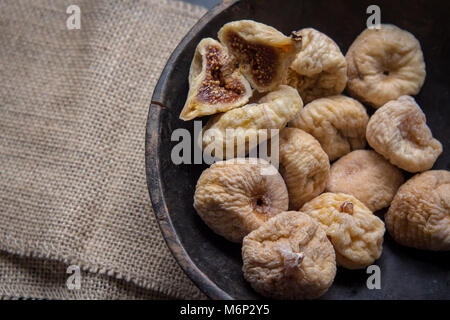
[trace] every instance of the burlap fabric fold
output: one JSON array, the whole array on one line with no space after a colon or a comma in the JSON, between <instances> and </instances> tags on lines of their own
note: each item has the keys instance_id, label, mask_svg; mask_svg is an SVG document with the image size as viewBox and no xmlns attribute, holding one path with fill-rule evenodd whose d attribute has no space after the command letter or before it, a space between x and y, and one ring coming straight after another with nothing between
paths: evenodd
<instances>
[{"instance_id":1,"label":"burlap fabric fold","mask_svg":"<svg viewBox=\"0 0 450 320\"><path fill-rule=\"evenodd\" d=\"M146 117L154 86L170 54L192 25L205 13L205 9L173 1L58 0L52 1L24 0L1 0L0 8L0 296L14 298L199 298L204 297L183 273L167 249L154 218L146 186L144 159L144 141ZM80 291L68 290L65 284L67 278L66 269L68 265L79 265L83 271ZM81 30L67 30L67 6L77 4L81 10Z\"/></svg>"}]
</instances>

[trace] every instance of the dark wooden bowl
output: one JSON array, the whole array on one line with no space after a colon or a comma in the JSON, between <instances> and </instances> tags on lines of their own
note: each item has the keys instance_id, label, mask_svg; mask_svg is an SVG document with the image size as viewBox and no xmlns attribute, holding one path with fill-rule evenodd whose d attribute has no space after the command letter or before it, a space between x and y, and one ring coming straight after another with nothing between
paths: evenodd
<instances>
[{"instance_id":1,"label":"dark wooden bowl","mask_svg":"<svg viewBox=\"0 0 450 320\"><path fill-rule=\"evenodd\" d=\"M204 37L217 37L217 32L223 24L233 20L252 19L275 27L285 33L305 27L314 27L334 39L344 53L356 37L365 27L367 17L366 8L374 1L364 0L329 1L325 0L296 0L272 1L250 0L246 1L226 1L207 13L192 29L174 51L167 64L155 89L148 117L146 137L146 170L149 191L155 215L169 247L182 268L201 290L214 299L254 299L261 298L243 278L240 246L229 242L213 233L200 219L193 208L193 197L197 178L207 166L198 164L174 165L171 160L171 149L178 142L171 142L171 132L179 127L193 132L193 121L185 122L178 119L188 92L188 70L197 44ZM449 1L410 0L398 1L376 1L381 8L382 23L392 23L413 33L421 41L427 66L427 79L416 101L422 106L435 137L443 143L444 153L435 164L434 169L450 169L450 93L450 44ZM354 271L339 268L334 284L322 299L450 299L450 253L426 252L399 246L386 233L383 254L376 263L381 269L381 290L368 290L366 284L368 276L365 270Z\"/></svg>"}]
</instances>

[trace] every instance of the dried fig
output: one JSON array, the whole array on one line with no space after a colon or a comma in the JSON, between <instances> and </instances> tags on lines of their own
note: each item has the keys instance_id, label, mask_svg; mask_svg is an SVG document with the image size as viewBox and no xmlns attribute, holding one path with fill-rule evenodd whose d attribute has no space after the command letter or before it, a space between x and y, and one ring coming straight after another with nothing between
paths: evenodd
<instances>
[{"instance_id":1,"label":"dried fig","mask_svg":"<svg viewBox=\"0 0 450 320\"><path fill-rule=\"evenodd\" d=\"M405 246L412 247L419 249L438 251L450 251L450 172L447 170L433 170L416 175L401 186L393 200L390 208L385 216L386 226L390 235L399 243Z\"/></svg>"},{"instance_id":2,"label":"dried fig","mask_svg":"<svg viewBox=\"0 0 450 320\"><path fill-rule=\"evenodd\" d=\"M430 130L426 124L426 118L424 114L413 98L408 96L403 96L396 100L390 101L382 107L378 109L370 119L367 128L366 136L369 144L373 149L386 158L393 164L404 170L411 172L419 172L427 170L431 168L442 151L442 145L438 140L434 139Z\"/></svg>"},{"instance_id":3,"label":"dried fig","mask_svg":"<svg viewBox=\"0 0 450 320\"><path fill-rule=\"evenodd\" d=\"M393 25L383 24L380 29L367 29L358 36L349 49L346 55L348 66L348 84L347 89L350 95L371 105L376 108L380 107L389 101L394 100L403 95L414 95L419 92L424 82L426 74L423 55L419 41L412 34Z\"/></svg>"},{"instance_id":4,"label":"dried fig","mask_svg":"<svg viewBox=\"0 0 450 320\"><path fill-rule=\"evenodd\" d=\"M235 66L235 64L232 59L228 54L227 49L214 39L210 38L205 38L198 45L190 68L189 81L189 91L187 100L183 109L180 115L180 119L185 120L190 120L198 117L227 111L246 104L252 94L252 90L249 83Z\"/></svg>"},{"instance_id":5,"label":"dried fig","mask_svg":"<svg viewBox=\"0 0 450 320\"><path fill-rule=\"evenodd\" d=\"M249 104L243 107L235 109L211 118L203 129L202 140L202 145L203 149L207 148L214 151L223 150L222 157L225 158L227 148L235 148L239 137L241 139L251 140L256 137L262 136L261 131L265 132L269 129L280 129L286 126L287 122L293 119L301 109L303 105L302 101L297 91L291 87L282 85L275 91L269 93L261 98L257 104ZM215 157L221 157L216 152ZM266 139L270 136L266 133ZM246 149L248 152L248 145Z\"/></svg>"},{"instance_id":6,"label":"dried fig","mask_svg":"<svg viewBox=\"0 0 450 320\"><path fill-rule=\"evenodd\" d=\"M289 206L291 210L299 210L303 204L317 196L324 190L329 176L330 165L328 157L321 147L319 142L312 136L302 130L295 128L285 128L280 131L279 138L279 154L280 172L284 179L288 189L289 197Z\"/></svg>"},{"instance_id":7,"label":"dried fig","mask_svg":"<svg viewBox=\"0 0 450 320\"><path fill-rule=\"evenodd\" d=\"M321 225L303 213L290 211L281 213L267 222L263 225L246 236L243 241L242 253L244 277L256 291L267 297L279 299L311 299L316 298L324 294L332 284L336 273L335 253Z\"/></svg>"},{"instance_id":8,"label":"dried fig","mask_svg":"<svg viewBox=\"0 0 450 320\"><path fill-rule=\"evenodd\" d=\"M309 103L305 107L294 120L289 123L289 126L299 128L309 133L319 141L322 147L332 161L356 149L363 149L366 143L365 136L366 126L369 118L364 107L357 101L351 98L341 95L336 96L321 98Z\"/></svg>"},{"instance_id":9,"label":"dried fig","mask_svg":"<svg viewBox=\"0 0 450 320\"><path fill-rule=\"evenodd\" d=\"M334 163L331 168L330 175L327 185L326 190L333 193L343 193L352 195L362 202L372 211L376 211L389 206L398 189L404 180L401 171L376 152L369 150L358 150L345 155Z\"/></svg>"},{"instance_id":10,"label":"dried fig","mask_svg":"<svg viewBox=\"0 0 450 320\"><path fill-rule=\"evenodd\" d=\"M307 28L296 32L302 39L302 44L301 49L297 54L295 59L289 69L288 74L287 83L297 89L306 104L318 98L341 94L345 88L347 83L347 62L336 43L330 38L324 34L312 28Z\"/></svg>"},{"instance_id":11,"label":"dried fig","mask_svg":"<svg viewBox=\"0 0 450 320\"><path fill-rule=\"evenodd\" d=\"M261 92L266 92L274 90L285 80L288 68L295 56L297 48L302 44L296 37L287 37L274 28L261 23L249 20L233 21L226 24L219 30L218 37L221 42L226 45L229 51L237 60L241 71L249 81L253 88Z\"/></svg>"},{"instance_id":12,"label":"dried fig","mask_svg":"<svg viewBox=\"0 0 450 320\"><path fill-rule=\"evenodd\" d=\"M288 210L288 195L286 186L280 174L267 161L255 158L247 159L242 158L217 162L202 173L197 183L194 198L194 206L198 214L211 229L218 234L233 242L241 242L244 236L261 225L270 218L283 211ZM277 173L272 175L263 175L264 170L270 167Z\"/></svg>"},{"instance_id":13,"label":"dried fig","mask_svg":"<svg viewBox=\"0 0 450 320\"><path fill-rule=\"evenodd\" d=\"M384 223L376 216L361 202L353 196L345 194L324 193L302 206L301 211L306 213L326 227L326 232L336 252L336 260L339 265L349 269L360 269L370 265L381 256L383 237L385 230Z\"/></svg>"}]
</instances>

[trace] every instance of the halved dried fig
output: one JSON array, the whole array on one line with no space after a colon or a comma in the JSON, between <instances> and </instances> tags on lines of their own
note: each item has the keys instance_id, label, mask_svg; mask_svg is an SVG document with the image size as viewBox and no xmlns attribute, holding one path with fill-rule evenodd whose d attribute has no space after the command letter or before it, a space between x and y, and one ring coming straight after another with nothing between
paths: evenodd
<instances>
[{"instance_id":1,"label":"halved dried fig","mask_svg":"<svg viewBox=\"0 0 450 320\"><path fill-rule=\"evenodd\" d=\"M189 91L187 100L183 109L180 115L180 119L185 120L190 120L202 116L214 114L227 111L246 104L252 94L252 90L249 83L236 67L232 59L228 54L227 49L217 41L211 38L204 38L198 45L190 68L189 81Z\"/></svg>"},{"instance_id":2,"label":"halved dried fig","mask_svg":"<svg viewBox=\"0 0 450 320\"><path fill-rule=\"evenodd\" d=\"M312 28L305 28L296 33L302 38L302 44L301 49L297 54L295 59L289 69L288 74L287 83L297 89L306 104L318 98L341 94L345 88L347 83L347 62L336 43L330 38L324 34Z\"/></svg>"},{"instance_id":3,"label":"halved dried fig","mask_svg":"<svg viewBox=\"0 0 450 320\"><path fill-rule=\"evenodd\" d=\"M241 158L217 162L202 173L197 183L194 198L194 206L198 214L211 229L218 234L233 242L241 242L244 236L261 225L270 218L288 209L288 195L286 186L280 174L265 160L253 158L247 159ZM277 174L266 175L262 174L268 169L272 169Z\"/></svg>"},{"instance_id":4,"label":"halved dried fig","mask_svg":"<svg viewBox=\"0 0 450 320\"><path fill-rule=\"evenodd\" d=\"M264 24L249 20L233 21L226 24L219 30L218 37L221 42L226 46L231 54L237 59L241 71L251 83L252 87L261 92L265 92L274 90L285 80L288 68L294 59L297 48L300 46L301 42L297 37L287 37L274 28Z\"/></svg>"},{"instance_id":5,"label":"halved dried fig","mask_svg":"<svg viewBox=\"0 0 450 320\"><path fill-rule=\"evenodd\" d=\"M378 109L370 119L367 128L366 136L369 144L373 149L386 158L393 164L404 170L411 172L419 172L427 170L431 168L442 151L442 145L438 140L434 139L430 130L426 124L426 118L424 114L413 98L409 96L403 96L396 100L390 101L382 107Z\"/></svg>"},{"instance_id":6,"label":"halved dried fig","mask_svg":"<svg viewBox=\"0 0 450 320\"><path fill-rule=\"evenodd\" d=\"M279 154L280 172L284 179L288 188L290 208L292 210L298 210L308 201L319 195L325 188L329 175L330 166L328 156L323 150L319 143L314 137L300 129L294 128L285 128L280 131L279 138Z\"/></svg>"},{"instance_id":7,"label":"halved dried fig","mask_svg":"<svg viewBox=\"0 0 450 320\"><path fill-rule=\"evenodd\" d=\"M450 251L450 172L447 170L433 170L416 175L401 186L393 200L390 208L385 216L386 226L391 236L399 243L405 246L426 250L441 251Z\"/></svg>"},{"instance_id":8,"label":"halved dried fig","mask_svg":"<svg viewBox=\"0 0 450 320\"><path fill-rule=\"evenodd\" d=\"M286 126L287 122L293 119L301 109L303 105L302 101L297 91L291 87L282 85L275 91L273 91L262 97L257 104L249 104L243 107L232 110L214 117L210 119L204 128L202 134L202 145L203 149L207 148L212 151L217 151L222 150L222 158L226 157L226 149L230 148L235 152L238 139L242 139L246 141L246 151L248 151L248 141L259 139L258 143L264 142L259 138L263 137L262 132L265 133L265 140L271 135L266 133L268 129L280 129ZM219 157L218 152L211 152L212 155Z\"/></svg>"},{"instance_id":9,"label":"halved dried fig","mask_svg":"<svg viewBox=\"0 0 450 320\"><path fill-rule=\"evenodd\" d=\"M309 133L319 141L322 147L332 161L356 149L363 149L366 144L365 136L366 126L369 119L365 108L357 101L351 98L341 95L316 99L305 106L305 107L294 120L289 123L289 126L299 128Z\"/></svg>"},{"instance_id":10,"label":"halved dried fig","mask_svg":"<svg viewBox=\"0 0 450 320\"><path fill-rule=\"evenodd\" d=\"M382 24L380 29L367 29L358 36L349 49L346 55L348 66L348 84L347 89L350 95L371 105L377 109L389 101L394 100L403 95L414 95L419 92L424 82L426 74L423 55L420 44L414 35L393 25Z\"/></svg>"},{"instance_id":11,"label":"halved dried fig","mask_svg":"<svg viewBox=\"0 0 450 320\"><path fill-rule=\"evenodd\" d=\"M338 160L332 165L329 178L326 189L330 192L335 193L343 193L352 195L362 202L372 211L376 211L389 206L398 189L404 180L401 171L390 163L382 156L371 150L356 150L344 156Z\"/></svg>"},{"instance_id":12,"label":"halved dried fig","mask_svg":"<svg viewBox=\"0 0 450 320\"><path fill-rule=\"evenodd\" d=\"M291 211L281 213L267 222L263 225L246 236L243 241L242 253L244 277L256 291L267 297L278 299L311 299L318 298L326 292L334 280L336 269L335 253L331 244L326 235L322 226L304 213Z\"/></svg>"},{"instance_id":13,"label":"halved dried fig","mask_svg":"<svg viewBox=\"0 0 450 320\"><path fill-rule=\"evenodd\" d=\"M380 257L382 250L383 237L385 230L384 223L376 216L361 202L353 196L345 194L324 193L302 206L301 211L306 213L326 227L326 232L336 252L336 258L338 265L342 266L349 269L358 269L367 267Z\"/></svg>"}]
</instances>

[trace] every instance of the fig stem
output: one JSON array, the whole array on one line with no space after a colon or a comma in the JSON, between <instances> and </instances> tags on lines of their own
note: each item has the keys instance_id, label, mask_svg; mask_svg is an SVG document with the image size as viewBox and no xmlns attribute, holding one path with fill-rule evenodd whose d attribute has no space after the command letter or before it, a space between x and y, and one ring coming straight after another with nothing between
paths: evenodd
<instances>
[{"instance_id":1,"label":"fig stem","mask_svg":"<svg viewBox=\"0 0 450 320\"><path fill-rule=\"evenodd\" d=\"M344 201L340 207L340 212L344 212L349 214L353 214L353 203L348 201Z\"/></svg>"}]
</instances>

